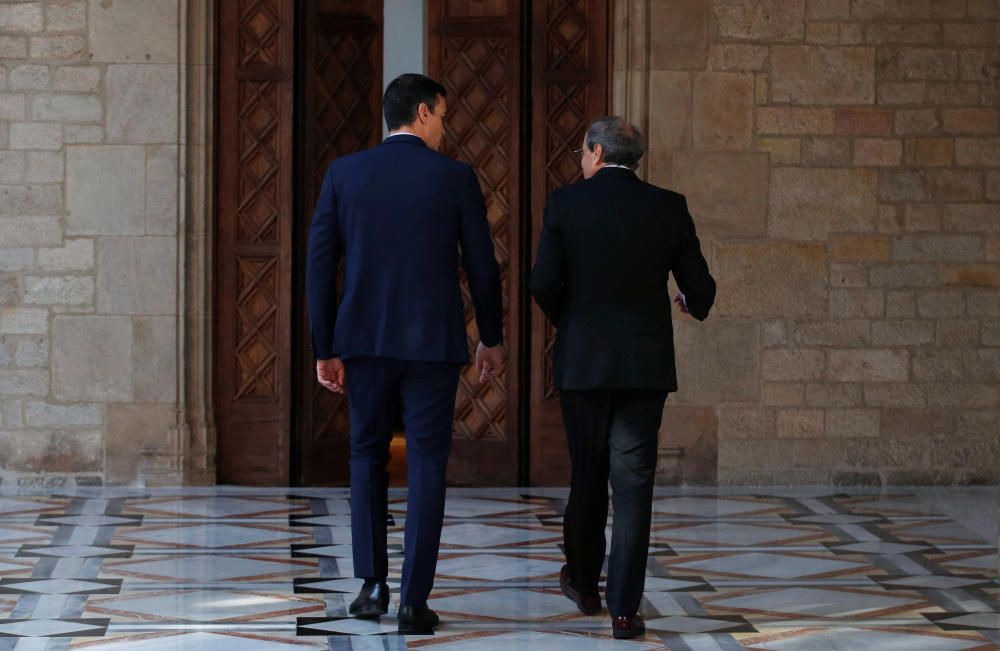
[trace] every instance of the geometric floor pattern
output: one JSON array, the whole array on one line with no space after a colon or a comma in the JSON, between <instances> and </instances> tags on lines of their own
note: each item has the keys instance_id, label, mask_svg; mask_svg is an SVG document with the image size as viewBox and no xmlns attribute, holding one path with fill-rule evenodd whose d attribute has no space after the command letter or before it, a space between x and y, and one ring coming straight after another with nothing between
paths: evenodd
<instances>
[{"instance_id":1,"label":"geometric floor pattern","mask_svg":"<svg viewBox=\"0 0 1000 651\"><path fill-rule=\"evenodd\" d=\"M565 489L449 489L436 585L430 603L443 620L435 636L397 636L394 604L380 622L348 618L346 610L361 583L353 577L349 501L346 489L212 487L208 488L79 488L69 494L0 495L0 650L176 651L303 651L312 649L501 651L812 650L898 649L908 651L1000 649L1000 599L994 531L996 510L995 491L900 489L879 491L827 489L657 489L648 561L642 611L647 624L647 635L632 641L612 641L607 613L588 618L558 592ZM396 599L406 516L405 491L392 489L389 507L390 586ZM989 495L981 509L969 501Z\"/></svg>"}]
</instances>

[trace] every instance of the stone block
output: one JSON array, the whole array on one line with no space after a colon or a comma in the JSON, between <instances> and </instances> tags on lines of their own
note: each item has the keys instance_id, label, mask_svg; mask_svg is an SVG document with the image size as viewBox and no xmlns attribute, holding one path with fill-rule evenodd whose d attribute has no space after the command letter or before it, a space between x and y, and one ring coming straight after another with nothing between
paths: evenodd
<instances>
[{"instance_id":1,"label":"stone block","mask_svg":"<svg viewBox=\"0 0 1000 651\"><path fill-rule=\"evenodd\" d=\"M88 271L94 268L94 242L90 239L74 239L66 241L65 246L58 248L42 248L38 250L38 266L45 271Z\"/></svg>"},{"instance_id":2,"label":"stone block","mask_svg":"<svg viewBox=\"0 0 1000 651\"><path fill-rule=\"evenodd\" d=\"M32 98L32 119L39 121L78 122L99 122L102 118L102 106L98 97L87 95L53 94L51 95L38 95Z\"/></svg>"},{"instance_id":3,"label":"stone block","mask_svg":"<svg viewBox=\"0 0 1000 651\"><path fill-rule=\"evenodd\" d=\"M173 143L177 141L178 107L177 97L179 92L177 67L172 65L159 65L140 64L136 65L108 65L106 80L108 110L107 131L108 141L114 143Z\"/></svg>"},{"instance_id":4,"label":"stone block","mask_svg":"<svg viewBox=\"0 0 1000 651\"><path fill-rule=\"evenodd\" d=\"M889 261L891 252L891 240L887 237L876 235L833 235L830 240L830 259L841 262L864 262L871 261L876 262Z\"/></svg>"},{"instance_id":5,"label":"stone block","mask_svg":"<svg viewBox=\"0 0 1000 651\"><path fill-rule=\"evenodd\" d=\"M833 47L786 45L772 46L771 57L771 97L773 101L812 105L864 104L875 103L875 49L862 47Z\"/></svg>"},{"instance_id":6,"label":"stone block","mask_svg":"<svg viewBox=\"0 0 1000 651\"><path fill-rule=\"evenodd\" d=\"M150 404L136 405L114 404L106 407L106 461L105 476L108 484L134 484L140 480L141 476L143 452L161 449L169 449L175 445L174 440L177 416L175 406L168 404Z\"/></svg>"},{"instance_id":7,"label":"stone block","mask_svg":"<svg viewBox=\"0 0 1000 651\"><path fill-rule=\"evenodd\" d=\"M873 287L908 288L921 288L938 284L940 280L940 272L936 266L928 265L904 264L894 264L875 267L870 271L870 280Z\"/></svg>"},{"instance_id":8,"label":"stone block","mask_svg":"<svg viewBox=\"0 0 1000 651\"><path fill-rule=\"evenodd\" d=\"M4 247L39 246L60 244L63 238L62 227L58 217L11 217L5 216L0 218L0 240Z\"/></svg>"},{"instance_id":9,"label":"stone block","mask_svg":"<svg viewBox=\"0 0 1000 651\"><path fill-rule=\"evenodd\" d=\"M794 341L803 346L812 346L859 347L871 345L871 330L868 321L860 319L839 319L811 322L797 322L794 331Z\"/></svg>"},{"instance_id":10,"label":"stone block","mask_svg":"<svg viewBox=\"0 0 1000 651\"><path fill-rule=\"evenodd\" d=\"M804 403L804 385L799 383L787 382L765 382L762 387L761 396L761 403L767 407L801 407Z\"/></svg>"},{"instance_id":11,"label":"stone block","mask_svg":"<svg viewBox=\"0 0 1000 651\"><path fill-rule=\"evenodd\" d=\"M63 145L63 128L61 124L31 123L15 123L10 125L9 142L11 150L60 150Z\"/></svg>"},{"instance_id":12,"label":"stone block","mask_svg":"<svg viewBox=\"0 0 1000 651\"><path fill-rule=\"evenodd\" d=\"M0 31L12 33L33 33L42 31L44 27L44 16L41 2L23 2L9 3L0 6Z\"/></svg>"},{"instance_id":13,"label":"stone block","mask_svg":"<svg viewBox=\"0 0 1000 651\"><path fill-rule=\"evenodd\" d=\"M786 318L826 316L828 299L826 249L824 245L801 243L775 242L755 243L718 243L716 250L716 267L713 271L721 290L716 310L722 316L760 318ZM739 291L729 292L726 287L739 288ZM775 291L775 287L782 287L781 291Z\"/></svg>"},{"instance_id":14,"label":"stone block","mask_svg":"<svg viewBox=\"0 0 1000 651\"><path fill-rule=\"evenodd\" d=\"M836 319L867 319L881 317L884 313L884 296L881 289L861 288L845 288L841 289L830 289L830 315Z\"/></svg>"},{"instance_id":15,"label":"stone block","mask_svg":"<svg viewBox=\"0 0 1000 651\"><path fill-rule=\"evenodd\" d=\"M11 335L23 335L44 334L48 333L48 310L36 308L11 307L0 309L0 334Z\"/></svg>"},{"instance_id":16,"label":"stone block","mask_svg":"<svg viewBox=\"0 0 1000 651\"><path fill-rule=\"evenodd\" d=\"M1000 118L997 109L993 108L943 108L942 113L943 125L946 132L957 134L995 134L1000 128Z\"/></svg>"},{"instance_id":17,"label":"stone block","mask_svg":"<svg viewBox=\"0 0 1000 651\"><path fill-rule=\"evenodd\" d=\"M833 108L815 107L793 107L779 106L769 107L765 106L757 108L757 133L762 134L793 135L821 135L834 133L835 115Z\"/></svg>"},{"instance_id":18,"label":"stone block","mask_svg":"<svg viewBox=\"0 0 1000 651\"><path fill-rule=\"evenodd\" d=\"M675 345L687 351L685 355L679 356L677 362L680 391L676 394L679 402L691 404L714 404L720 402L749 402L755 400L758 394L759 361L756 328L752 323L717 321L711 324L681 322L675 323Z\"/></svg>"},{"instance_id":19,"label":"stone block","mask_svg":"<svg viewBox=\"0 0 1000 651\"><path fill-rule=\"evenodd\" d=\"M131 319L127 317L99 316L59 316L54 319L52 341L52 373L53 393L57 400L112 401L131 401L133 397L132 363L133 329Z\"/></svg>"},{"instance_id":20,"label":"stone block","mask_svg":"<svg viewBox=\"0 0 1000 651\"><path fill-rule=\"evenodd\" d=\"M1000 166L1000 138L984 137L976 138L957 138L956 143L956 161L959 166L968 167L995 167Z\"/></svg>"},{"instance_id":21,"label":"stone block","mask_svg":"<svg viewBox=\"0 0 1000 651\"><path fill-rule=\"evenodd\" d=\"M761 376L764 380L775 381L794 381L813 380L822 378L825 365L825 354L820 350L799 348L786 350L765 350L761 352Z\"/></svg>"},{"instance_id":22,"label":"stone block","mask_svg":"<svg viewBox=\"0 0 1000 651\"><path fill-rule=\"evenodd\" d=\"M980 342L980 322L976 320L941 320L937 325L935 345L945 347L960 347L975 348Z\"/></svg>"},{"instance_id":23,"label":"stone block","mask_svg":"<svg viewBox=\"0 0 1000 651\"><path fill-rule=\"evenodd\" d=\"M685 484L711 484L716 481L718 460L718 419L714 408L706 407L689 407L669 405L664 409L659 435L661 447L683 447L684 455L681 461L682 466L681 475Z\"/></svg>"},{"instance_id":24,"label":"stone block","mask_svg":"<svg viewBox=\"0 0 1000 651\"><path fill-rule=\"evenodd\" d=\"M104 237L99 239L97 247L97 311L103 314L156 315L170 315L176 313L176 268L177 244L175 239L166 237Z\"/></svg>"},{"instance_id":25,"label":"stone block","mask_svg":"<svg viewBox=\"0 0 1000 651\"><path fill-rule=\"evenodd\" d=\"M906 162L923 167L943 167L952 165L954 157L954 140L949 138L918 138L906 140Z\"/></svg>"},{"instance_id":26,"label":"stone block","mask_svg":"<svg viewBox=\"0 0 1000 651\"><path fill-rule=\"evenodd\" d=\"M96 92L101 88L102 73L101 68L96 66L83 66L75 65L58 67L53 74L52 82L54 90L65 92Z\"/></svg>"},{"instance_id":27,"label":"stone block","mask_svg":"<svg viewBox=\"0 0 1000 651\"><path fill-rule=\"evenodd\" d=\"M826 378L831 381L852 382L900 382L909 380L909 352L905 350L871 349L867 350L830 350Z\"/></svg>"},{"instance_id":28,"label":"stone block","mask_svg":"<svg viewBox=\"0 0 1000 651\"><path fill-rule=\"evenodd\" d=\"M983 243L981 238L973 235L936 235L923 234L898 237L893 240L892 260L904 262L962 262L983 259Z\"/></svg>"},{"instance_id":29,"label":"stone block","mask_svg":"<svg viewBox=\"0 0 1000 651\"><path fill-rule=\"evenodd\" d=\"M650 121L648 143L650 151L672 152L690 147L691 131L691 80L690 73L666 71L649 71L649 103L651 111L659 117Z\"/></svg>"},{"instance_id":30,"label":"stone block","mask_svg":"<svg viewBox=\"0 0 1000 651\"><path fill-rule=\"evenodd\" d=\"M145 227L145 149L139 146L75 145L67 148L67 173L66 188L68 209L67 230L69 234L142 234Z\"/></svg>"},{"instance_id":31,"label":"stone block","mask_svg":"<svg viewBox=\"0 0 1000 651\"><path fill-rule=\"evenodd\" d=\"M87 55L87 41L84 37L76 35L64 35L60 36L33 36L30 40L30 57L35 59L60 60L64 61L82 59Z\"/></svg>"},{"instance_id":32,"label":"stone block","mask_svg":"<svg viewBox=\"0 0 1000 651\"><path fill-rule=\"evenodd\" d=\"M898 166L902 159L902 144L901 140L872 138L857 138L854 144L854 166Z\"/></svg>"},{"instance_id":33,"label":"stone block","mask_svg":"<svg viewBox=\"0 0 1000 651\"><path fill-rule=\"evenodd\" d=\"M741 150L749 149L752 140L753 122L753 76L748 74L711 72L695 75L694 82L693 140L695 149L706 151Z\"/></svg>"},{"instance_id":34,"label":"stone block","mask_svg":"<svg viewBox=\"0 0 1000 651\"><path fill-rule=\"evenodd\" d=\"M3 470L27 473L57 473L100 472L102 468L103 454L103 434L99 431L44 431L31 431L0 432L0 466Z\"/></svg>"},{"instance_id":35,"label":"stone block","mask_svg":"<svg viewBox=\"0 0 1000 651\"><path fill-rule=\"evenodd\" d=\"M940 23L887 23L875 22L865 25L865 42L871 44L932 45L941 41L942 29Z\"/></svg>"},{"instance_id":36,"label":"stone block","mask_svg":"<svg viewBox=\"0 0 1000 651\"><path fill-rule=\"evenodd\" d=\"M921 80L952 80L958 77L958 55L956 51L947 49L912 47L888 47L879 49L877 56L877 64L881 79L898 81Z\"/></svg>"},{"instance_id":37,"label":"stone block","mask_svg":"<svg viewBox=\"0 0 1000 651\"><path fill-rule=\"evenodd\" d=\"M926 407L926 400L923 385L916 383L873 383L864 385L864 400L868 407L893 408L921 408Z\"/></svg>"},{"instance_id":38,"label":"stone block","mask_svg":"<svg viewBox=\"0 0 1000 651\"><path fill-rule=\"evenodd\" d=\"M764 71L769 53L769 48L763 45L741 44L725 44L716 44L711 47L709 55L709 69L721 71Z\"/></svg>"},{"instance_id":39,"label":"stone block","mask_svg":"<svg viewBox=\"0 0 1000 651\"><path fill-rule=\"evenodd\" d=\"M874 229L877 209L876 192L877 174L870 170L779 168L772 172L770 194L769 235L775 238L825 241L832 232L869 231Z\"/></svg>"},{"instance_id":40,"label":"stone block","mask_svg":"<svg viewBox=\"0 0 1000 651\"><path fill-rule=\"evenodd\" d=\"M764 234L767 206L768 166L767 155L758 153L698 152L685 152L675 153L673 166L676 189L686 195L689 209L696 223L699 234L730 237L752 237Z\"/></svg>"},{"instance_id":41,"label":"stone block","mask_svg":"<svg viewBox=\"0 0 1000 651\"><path fill-rule=\"evenodd\" d=\"M901 110L896 112L895 119L895 133L902 135L921 135L930 133L938 129L940 125L936 111L932 109L914 109L910 110Z\"/></svg>"},{"instance_id":42,"label":"stone block","mask_svg":"<svg viewBox=\"0 0 1000 651\"><path fill-rule=\"evenodd\" d=\"M925 82L879 82L877 86L877 102L881 105L891 105L900 104L902 105L919 104L925 101L927 91Z\"/></svg>"},{"instance_id":43,"label":"stone block","mask_svg":"<svg viewBox=\"0 0 1000 651\"><path fill-rule=\"evenodd\" d=\"M48 88L49 82L49 70L48 66L27 64L18 66L12 69L8 76L8 81L9 85L12 90L44 90Z\"/></svg>"},{"instance_id":44,"label":"stone block","mask_svg":"<svg viewBox=\"0 0 1000 651\"><path fill-rule=\"evenodd\" d=\"M802 149L802 164L812 167L833 166L847 167L851 163L851 144L848 138L804 138Z\"/></svg>"},{"instance_id":45,"label":"stone block","mask_svg":"<svg viewBox=\"0 0 1000 651\"><path fill-rule=\"evenodd\" d=\"M893 118L893 112L890 110L874 108L837 108L835 115L835 131L837 135L852 136L887 136L892 132Z\"/></svg>"},{"instance_id":46,"label":"stone block","mask_svg":"<svg viewBox=\"0 0 1000 651\"><path fill-rule=\"evenodd\" d=\"M983 172L978 170L934 169L925 172L925 178L929 199L933 201L974 201L983 199Z\"/></svg>"},{"instance_id":47,"label":"stone block","mask_svg":"<svg viewBox=\"0 0 1000 651\"><path fill-rule=\"evenodd\" d=\"M943 39L945 44L964 47L975 46L995 46L997 42L997 27L996 22L982 21L965 23L944 23Z\"/></svg>"},{"instance_id":48,"label":"stone block","mask_svg":"<svg viewBox=\"0 0 1000 651\"><path fill-rule=\"evenodd\" d=\"M891 320L889 321L877 321L872 324L872 343L877 346L917 346L934 343L935 337L934 322L909 320Z\"/></svg>"},{"instance_id":49,"label":"stone block","mask_svg":"<svg viewBox=\"0 0 1000 651\"><path fill-rule=\"evenodd\" d=\"M926 199L926 185L923 171L905 170L885 170L879 174L878 193L878 198L884 201L896 202L905 201L921 201Z\"/></svg>"},{"instance_id":50,"label":"stone block","mask_svg":"<svg viewBox=\"0 0 1000 651\"><path fill-rule=\"evenodd\" d=\"M89 0L89 37L91 54L93 62L118 63L174 63L178 61L178 19L177 0L144 0L140 2L106 2L102 0Z\"/></svg>"},{"instance_id":51,"label":"stone block","mask_svg":"<svg viewBox=\"0 0 1000 651\"><path fill-rule=\"evenodd\" d=\"M63 0L48 3L45 9L45 27L47 32L74 31L80 31L86 29L87 17L87 0Z\"/></svg>"},{"instance_id":52,"label":"stone block","mask_svg":"<svg viewBox=\"0 0 1000 651\"><path fill-rule=\"evenodd\" d=\"M878 409L831 409L826 411L826 420L825 431L827 436L839 438L874 438L879 436L880 426L880 414Z\"/></svg>"},{"instance_id":53,"label":"stone block","mask_svg":"<svg viewBox=\"0 0 1000 651\"><path fill-rule=\"evenodd\" d=\"M25 181L29 183L61 183L64 179L64 157L62 152L43 151L27 152L26 159Z\"/></svg>"},{"instance_id":54,"label":"stone block","mask_svg":"<svg viewBox=\"0 0 1000 651\"><path fill-rule=\"evenodd\" d=\"M174 402L176 398L177 358L176 317L141 317L134 320L133 370L135 402Z\"/></svg>"},{"instance_id":55,"label":"stone block","mask_svg":"<svg viewBox=\"0 0 1000 651\"><path fill-rule=\"evenodd\" d=\"M720 445L721 452L721 442L728 439L739 439L746 438L761 439L772 438L776 436L776 410L756 407L733 407L720 407L718 413L718 421Z\"/></svg>"},{"instance_id":56,"label":"stone block","mask_svg":"<svg viewBox=\"0 0 1000 651\"><path fill-rule=\"evenodd\" d=\"M799 41L804 37L805 27L805 0L714 0L715 14L720 36L727 38L760 41Z\"/></svg>"},{"instance_id":57,"label":"stone block","mask_svg":"<svg viewBox=\"0 0 1000 651\"><path fill-rule=\"evenodd\" d=\"M776 424L778 438L818 438L824 435L824 411L820 409L782 409L777 411L777 419Z\"/></svg>"},{"instance_id":58,"label":"stone block","mask_svg":"<svg viewBox=\"0 0 1000 651\"><path fill-rule=\"evenodd\" d=\"M997 264L987 263L985 264L947 265L943 268L942 278L944 286L957 287L1000 288L1000 268Z\"/></svg>"},{"instance_id":59,"label":"stone block","mask_svg":"<svg viewBox=\"0 0 1000 651\"><path fill-rule=\"evenodd\" d=\"M44 370L0 370L0 394L6 397L21 396L45 396L49 390L49 372Z\"/></svg>"},{"instance_id":60,"label":"stone block","mask_svg":"<svg viewBox=\"0 0 1000 651\"><path fill-rule=\"evenodd\" d=\"M47 366L48 362L48 342L44 339L23 339L18 341L15 353L15 362L18 367L25 368L38 368Z\"/></svg>"},{"instance_id":61,"label":"stone block","mask_svg":"<svg viewBox=\"0 0 1000 651\"><path fill-rule=\"evenodd\" d=\"M102 406L97 404L82 405L78 404L74 405L53 404L42 401L27 401L24 406L24 412L25 424L30 427L49 428L68 428L102 426L104 418Z\"/></svg>"},{"instance_id":62,"label":"stone block","mask_svg":"<svg viewBox=\"0 0 1000 651\"><path fill-rule=\"evenodd\" d=\"M918 314L925 318L945 318L962 316L965 312L965 303L963 293L955 291L928 291L921 294L917 301Z\"/></svg>"},{"instance_id":63,"label":"stone block","mask_svg":"<svg viewBox=\"0 0 1000 651\"><path fill-rule=\"evenodd\" d=\"M862 387L858 384L836 383L808 383L805 389L805 402L807 406L818 407L850 407L861 406L863 402Z\"/></svg>"},{"instance_id":64,"label":"stone block","mask_svg":"<svg viewBox=\"0 0 1000 651\"><path fill-rule=\"evenodd\" d=\"M94 296L94 282L91 276L69 276L63 277L41 276L26 276L23 281L25 290L24 299L25 304L50 305L65 305L78 306L92 304Z\"/></svg>"}]
</instances>

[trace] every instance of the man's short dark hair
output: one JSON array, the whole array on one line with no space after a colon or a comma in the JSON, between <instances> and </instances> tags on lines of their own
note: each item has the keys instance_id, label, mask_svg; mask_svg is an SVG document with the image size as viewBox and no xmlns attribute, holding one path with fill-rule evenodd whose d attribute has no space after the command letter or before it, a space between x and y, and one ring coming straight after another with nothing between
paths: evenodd
<instances>
[{"instance_id":1,"label":"man's short dark hair","mask_svg":"<svg viewBox=\"0 0 1000 651\"><path fill-rule=\"evenodd\" d=\"M383 96L383 107L385 119L389 130L395 130L405 125L410 124L416 119L418 108L421 103L426 103L432 113L435 109L438 96L447 97L447 91L443 85L421 74L409 73L398 77L389 84Z\"/></svg>"},{"instance_id":2,"label":"man's short dark hair","mask_svg":"<svg viewBox=\"0 0 1000 651\"><path fill-rule=\"evenodd\" d=\"M633 169L638 168L641 159L645 152L645 139L642 133L635 127L619 116L606 116L597 119L592 123L586 135L586 145L592 152L597 144L601 144L603 151L603 159L605 163L623 165Z\"/></svg>"}]
</instances>

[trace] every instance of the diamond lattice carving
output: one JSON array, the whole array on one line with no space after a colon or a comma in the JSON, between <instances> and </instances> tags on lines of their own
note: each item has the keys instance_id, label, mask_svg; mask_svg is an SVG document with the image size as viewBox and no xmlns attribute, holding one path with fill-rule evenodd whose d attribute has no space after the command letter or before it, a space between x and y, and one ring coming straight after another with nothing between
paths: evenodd
<instances>
[{"instance_id":1,"label":"diamond lattice carving","mask_svg":"<svg viewBox=\"0 0 1000 651\"><path fill-rule=\"evenodd\" d=\"M267 0L241 0L239 11L239 52L241 65L258 64L277 64L280 45L280 22L271 1Z\"/></svg>"},{"instance_id":2,"label":"diamond lattice carving","mask_svg":"<svg viewBox=\"0 0 1000 651\"><path fill-rule=\"evenodd\" d=\"M236 398L274 398L276 385L276 325L278 281L277 257L237 257L237 289L238 293L236 321Z\"/></svg>"},{"instance_id":3,"label":"diamond lattice carving","mask_svg":"<svg viewBox=\"0 0 1000 651\"><path fill-rule=\"evenodd\" d=\"M279 200L279 185L278 130L279 124L278 91L274 82L244 81L239 84L240 109L237 127L238 169L237 240L242 241L260 241L273 242L278 240Z\"/></svg>"},{"instance_id":4,"label":"diamond lattice carving","mask_svg":"<svg viewBox=\"0 0 1000 651\"><path fill-rule=\"evenodd\" d=\"M454 37L442 38L441 79L448 92L449 103L448 118L445 125L444 151L471 164L477 172L484 195L497 258L500 266L504 306L504 332L508 332L508 322L511 207L509 201L510 172L512 164L509 147L512 118L508 79L512 73L510 62L510 40L506 37ZM455 439L506 440L506 415L508 394L507 371L485 384L479 384L475 368L470 365L463 370L456 402ZM460 271L461 283L470 352L474 351L479 339L465 273Z\"/></svg>"}]
</instances>

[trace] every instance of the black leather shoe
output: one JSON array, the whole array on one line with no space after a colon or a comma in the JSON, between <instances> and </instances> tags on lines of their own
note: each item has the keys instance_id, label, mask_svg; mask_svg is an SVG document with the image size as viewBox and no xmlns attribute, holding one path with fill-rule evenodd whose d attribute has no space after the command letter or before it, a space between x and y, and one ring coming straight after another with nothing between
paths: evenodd
<instances>
[{"instance_id":1,"label":"black leather shoe","mask_svg":"<svg viewBox=\"0 0 1000 651\"><path fill-rule=\"evenodd\" d=\"M645 626L642 617L637 614L630 617L626 616L621 616L612 618L612 631L614 639L629 639L637 637L641 635L645 632Z\"/></svg>"},{"instance_id":2,"label":"black leather shoe","mask_svg":"<svg viewBox=\"0 0 1000 651\"><path fill-rule=\"evenodd\" d=\"M419 606L400 606L398 613L398 632L401 634L432 634L434 629L439 625L440 619L436 613L425 605Z\"/></svg>"},{"instance_id":3,"label":"black leather shoe","mask_svg":"<svg viewBox=\"0 0 1000 651\"><path fill-rule=\"evenodd\" d=\"M589 616L598 614L603 610L600 598L598 594L584 596L572 586L568 568L568 564L561 567L560 576L560 587L562 592L570 599L574 602L582 613Z\"/></svg>"},{"instance_id":4,"label":"black leather shoe","mask_svg":"<svg viewBox=\"0 0 1000 651\"><path fill-rule=\"evenodd\" d=\"M372 619L377 618L387 613L390 595L388 586L384 581L372 580L366 580L356 599L351 604L349 610L351 615L360 619Z\"/></svg>"}]
</instances>

